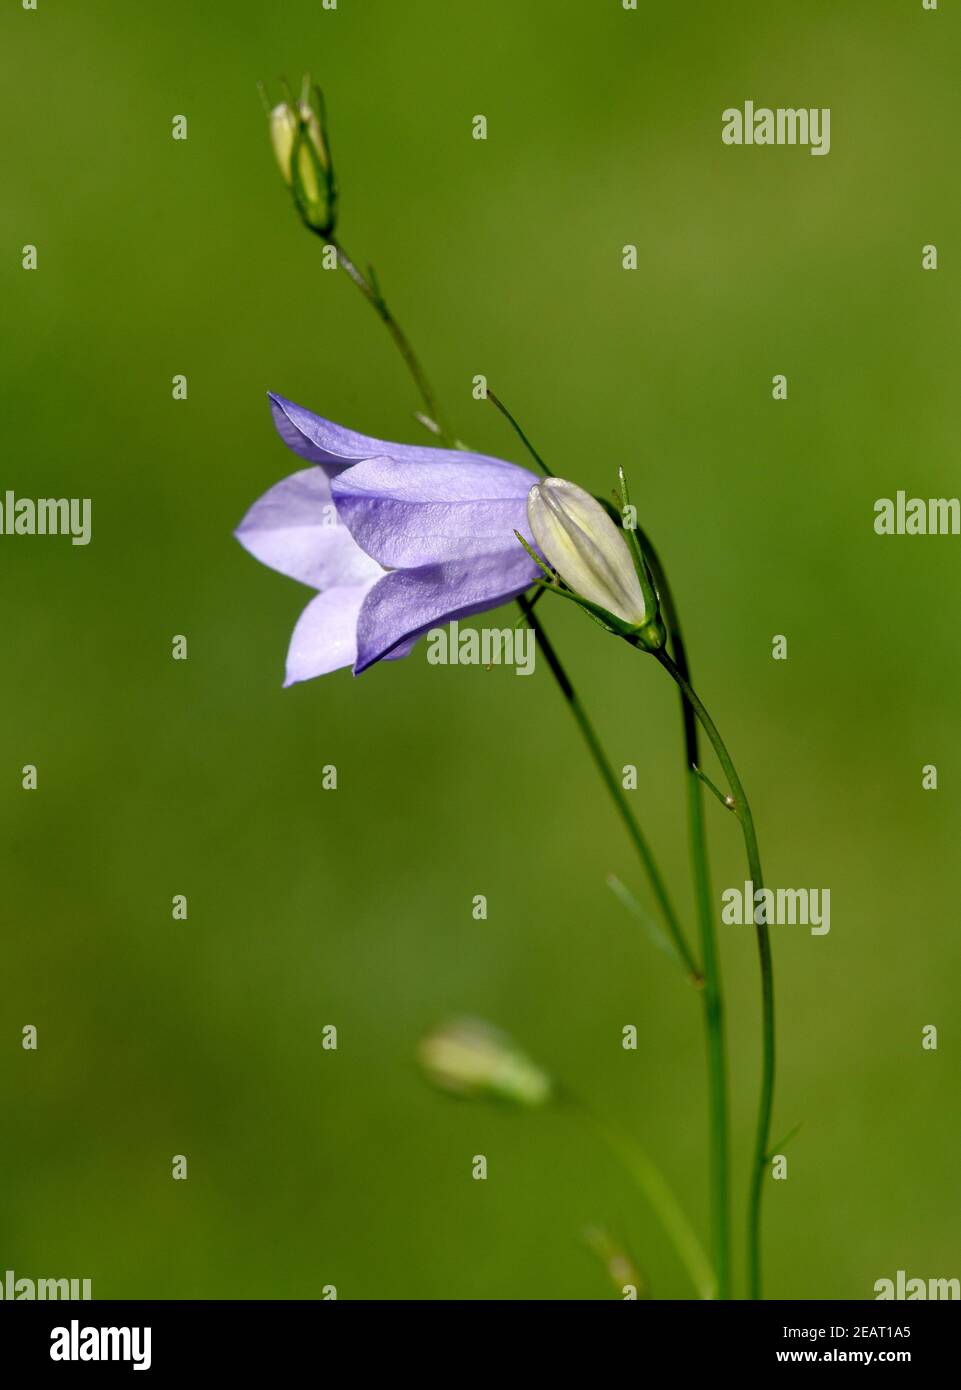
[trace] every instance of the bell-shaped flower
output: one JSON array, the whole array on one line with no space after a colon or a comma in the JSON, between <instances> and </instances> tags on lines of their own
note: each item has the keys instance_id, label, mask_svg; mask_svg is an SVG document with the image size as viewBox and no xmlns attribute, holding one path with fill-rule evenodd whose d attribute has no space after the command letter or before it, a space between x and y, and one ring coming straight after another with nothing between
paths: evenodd
<instances>
[{"instance_id":1,"label":"bell-shaped flower","mask_svg":"<svg viewBox=\"0 0 961 1390\"><path fill-rule=\"evenodd\" d=\"M288 652L285 684L289 685L351 665L356 675L374 663L407 655L420 636L433 627L496 607L524 592L537 579L537 565L516 542L515 531L524 524L527 495L536 477L524 468L479 454L387 442L349 431L278 396L270 396L275 424L284 442L311 466L277 483L252 506L236 530L237 540L263 563L318 590L296 624Z\"/></svg>"}]
</instances>

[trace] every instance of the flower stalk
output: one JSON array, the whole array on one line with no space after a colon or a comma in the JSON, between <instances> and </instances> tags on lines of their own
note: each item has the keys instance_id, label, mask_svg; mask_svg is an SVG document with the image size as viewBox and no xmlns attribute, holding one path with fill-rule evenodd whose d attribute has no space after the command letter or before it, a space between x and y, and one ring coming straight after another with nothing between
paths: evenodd
<instances>
[{"instance_id":1,"label":"flower stalk","mask_svg":"<svg viewBox=\"0 0 961 1390\"><path fill-rule=\"evenodd\" d=\"M653 853L629 805L625 794L607 758L591 721L537 615L530 600L523 595L518 601L525 618L536 634L537 643L579 728L589 752L629 836L650 884L669 935L683 963L691 983L700 988L703 977L690 948Z\"/></svg>"},{"instance_id":2,"label":"flower stalk","mask_svg":"<svg viewBox=\"0 0 961 1390\"><path fill-rule=\"evenodd\" d=\"M683 688L679 689L686 774L689 841L695 889L704 985L702 997L707 1056L709 1111L712 1246L718 1281L718 1299L725 1300L731 1297L729 1143L728 1099L722 986L710 886L709 865L701 781L708 781L698 769L699 755L696 711ZM638 529L637 537L657 589L676 668L688 684L690 674L678 610L661 559L647 535ZM709 785L718 797L724 797L709 781Z\"/></svg>"},{"instance_id":3,"label":"flower stalk","mask_svg":"<svg viewBox=\"0 0 961 1390\"><path fill-rule=\"evenodd\" d=\"M769 931L766 921L758 921L755 914L755 924L761 982L762 1026L762 1073L757 1125L748 1196L747 1278L749 1299L759 1299L761 1295L760 1221L764 1174L769 1157L770 1130L776 1066L773 972ZM750 875L756 891L763 889L763 877L754 820L744 788L724 741L705 707L676 663L665 650L653 654L679 687L702 726L713 747L727 779L734 801L733 811L741 824Z\"/></svg>"},{"instance_id":4,"label":"flower stalk","mask_svg":"<svg viewBox=\"0 0 961 1390\"><path fill-rule=\"evenodd\" d=\"M422 399L428 419L445 447L457 448L455 439L446 423L429 380L409 340L388 306L372 269L368 269L368 276L364 275L335 236L331 235L323 238L334 250L339 264L384 323L404 361Z\"/></svg>"}]
</instances>

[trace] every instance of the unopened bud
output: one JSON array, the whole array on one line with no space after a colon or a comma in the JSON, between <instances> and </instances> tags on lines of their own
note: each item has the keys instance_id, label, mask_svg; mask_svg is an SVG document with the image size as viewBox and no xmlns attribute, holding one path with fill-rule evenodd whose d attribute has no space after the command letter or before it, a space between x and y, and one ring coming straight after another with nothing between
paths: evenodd
<instances>
[{"instance_id":1,"label":"unopened bud","mask_svg":"<svg viewBox=\"0 0 961 1390\"><path fill-rule=\"evenodd\" d=\"M551 477L537 484L530 490L527 506L528 520L540 551L573 593L635 629L643 628L656 619L656 602L646 598L628 542L598 501L583 489L569 481Z\"/></svg>"},{"instance_id":2,"label":"unopened bud","mask_svg":"<svg viewBox=\"0 0 961 1390\"><path fill-rule=\"evenodd\" d=\"M276 159L285 182L291 187L301 215L311 227L323 233L332 232L334 225L335 191L332 164L318 110L303 98L295 104L291 101L284 101L274 106L269 113L270 136ZM319 92L315 99L320 104Z\"/></svg>"},{"instance_id":3,"label":"unopened bud","mask_svg":"<svg viewBox=\"0 0 961 1390\"><path fill-rule=\"evenodd\" d=\"M419 1044L418 1059L428 1080L441 1089L462 1097L496 1099L524 1106L539 1106L549 1099L553 1087L550 1078L503 1033L484 1021L468 1018L452 1020L427 1035Z\"/></svg>"}]
</instances>

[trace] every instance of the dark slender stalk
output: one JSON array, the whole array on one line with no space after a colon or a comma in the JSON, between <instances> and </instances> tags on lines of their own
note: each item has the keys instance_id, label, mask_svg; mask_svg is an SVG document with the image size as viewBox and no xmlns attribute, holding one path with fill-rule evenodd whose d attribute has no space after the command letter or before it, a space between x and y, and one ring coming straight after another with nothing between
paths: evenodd
<instances>
[{"instance_id":1,"label":"dark slender stalk","mask_svg":"<svg viewBox=\"0 0 961 1390\"><path fill-rule=\"evenodd\" d=\"M538 648L542 651L579 728L645 870L667 928L693 982L700 986L702 978L686 940L651 850L629 806L623 790L610 766L596 733L576 692L529 601L523 595L518 601L526 619L536 635Z\"/></svg>"},{"instance_id":2,"label":"dark slender stalk","mask_svg":"<svg viewBox=\"0 0 961 1390\"><path fill-rule=\"evenodd\" d=\"M775 1073L775 1029L773 975L769 932L766 921L757 922L752 903L760 965L762 1008L762 1074L757 1127L748 1201L748 1249L747 1254L748 1296L757 1300L761 1295L760 1222L764 1175L769 1155L769 1144ZM751 880L756 894L764 886L754 821L743 785L721 736L705 707L670 655L662 649L654 655L683 691L712 744L729 783L734 802L733 809L741 824Z\"/></svg>"},{"instance_id":3,"label":"dark slender stalk","mask_svg":"<svg viewBox=\"0 0 961 1390\"><path fill-rule=\"evenodd\" d=\"M718 1298L723 1300L731 1297L729 1143L728 1106L722 988L711 895L702 791L697 770L699 758L696 712L683 688L680 694L686 776L690 849L694 876L704 979L703 1004L707 1056L711 1169L711 1212L714 1258L718 1279ZM646 534L638 534L654 579L678 670L689 685L690 674L678 611L661 560Z\"/></svg>"}]
</instances>

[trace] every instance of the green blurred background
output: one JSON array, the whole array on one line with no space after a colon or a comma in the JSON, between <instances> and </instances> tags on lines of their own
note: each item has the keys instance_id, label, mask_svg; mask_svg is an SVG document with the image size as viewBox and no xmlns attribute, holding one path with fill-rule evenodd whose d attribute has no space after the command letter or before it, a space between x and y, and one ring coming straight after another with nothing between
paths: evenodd
<instances>
[{"instance_id":1,"label":"green blurred background","mask_svg":"<svg viewBox=\"0 0 961 1390\"><path fill-rule=\"evenodd\" d=\"M774 1136L804 1122L764 1200L768 1296L867 1298L881 1276L961 1276L958 1125L959 539L875 537L876 497L957 495L958 188L957 5L926 14L917 0L702 0L623 11L619 0L370 0L192 3L187 0L40 0L36 13L3 7L4 489L93 499L93 542L1 537L4 671L0 1266L28 1276L91 1276L95 1297L315 1297L330 1283L342 1298L605 1298L612 1292L580 1233L599 1222L629 1243L661 1296L688 1296L690 1285L628 1179L564 1114L514 1114L447 1100L426 1089L412 1060L422 1030L453 1012L488 1016L651 1149L707 1236L704 1059L699 1003L604 885L611 870L651 899L550 676L427 666L423 643L409 660L281 690L285 645L309 591L254 563L230 535L250 502L298 464L271 429L268 388L375 436L417 439L416 396L381 326L298 223L274 166L255 83L310 69L327 90L347 249L376 269L461 435L487 452L522 458L504 422L470 397L473 374L485 372L557 471L606 492L622 462L675 580L697 678L751 790L770 883L831 888L831 935L775 927L780 1057ZM665 677L561 604L541 610L617 762L642 769L634 804L692 921L675 698ZM759 1066L757 963L750 929L720 930L729 1014L738 1260ZM832 153L723 147L719 113L745 101L832 108ZM710 803L715 894L745 878L737 826ZM921 272L921 246L937 243L942 268ZM189 921L171 920L172 894L189 896ZM789 400L771 401L773 373L788 375ZM39 790L20 790L23 764L38 765ZM338 766L339 790L320 791L321 767ZM471 1181L473 1154L487 1154L490 1179ZM924 763L938 765L940 789L921 791ZM489 921L471 919L473 894L489 896ZM188 1156L189 1181L171 1180L172 1155ZM638 245L639 270L621 270L623 244ZM39 270L20 269L23 244L38 246ZM940 1050L921 1051L921 1027L934 1023ZM771 660L772 635L788 636L788 661ZM39 1027L39 1051L21 1049L23 1025ZM469 137L475 113L489 119L487 143ZM176 633L188 635L189 661L169 656ZM638 1026L638 1051L621 1050L624 1024ZM339 1027L339 1050L321 1050L326 1023ZM170 138L175 114L189 118L187 142ZM175 373L189 380L186 402L170 397Z\"/></svg>"}]
</instances>

